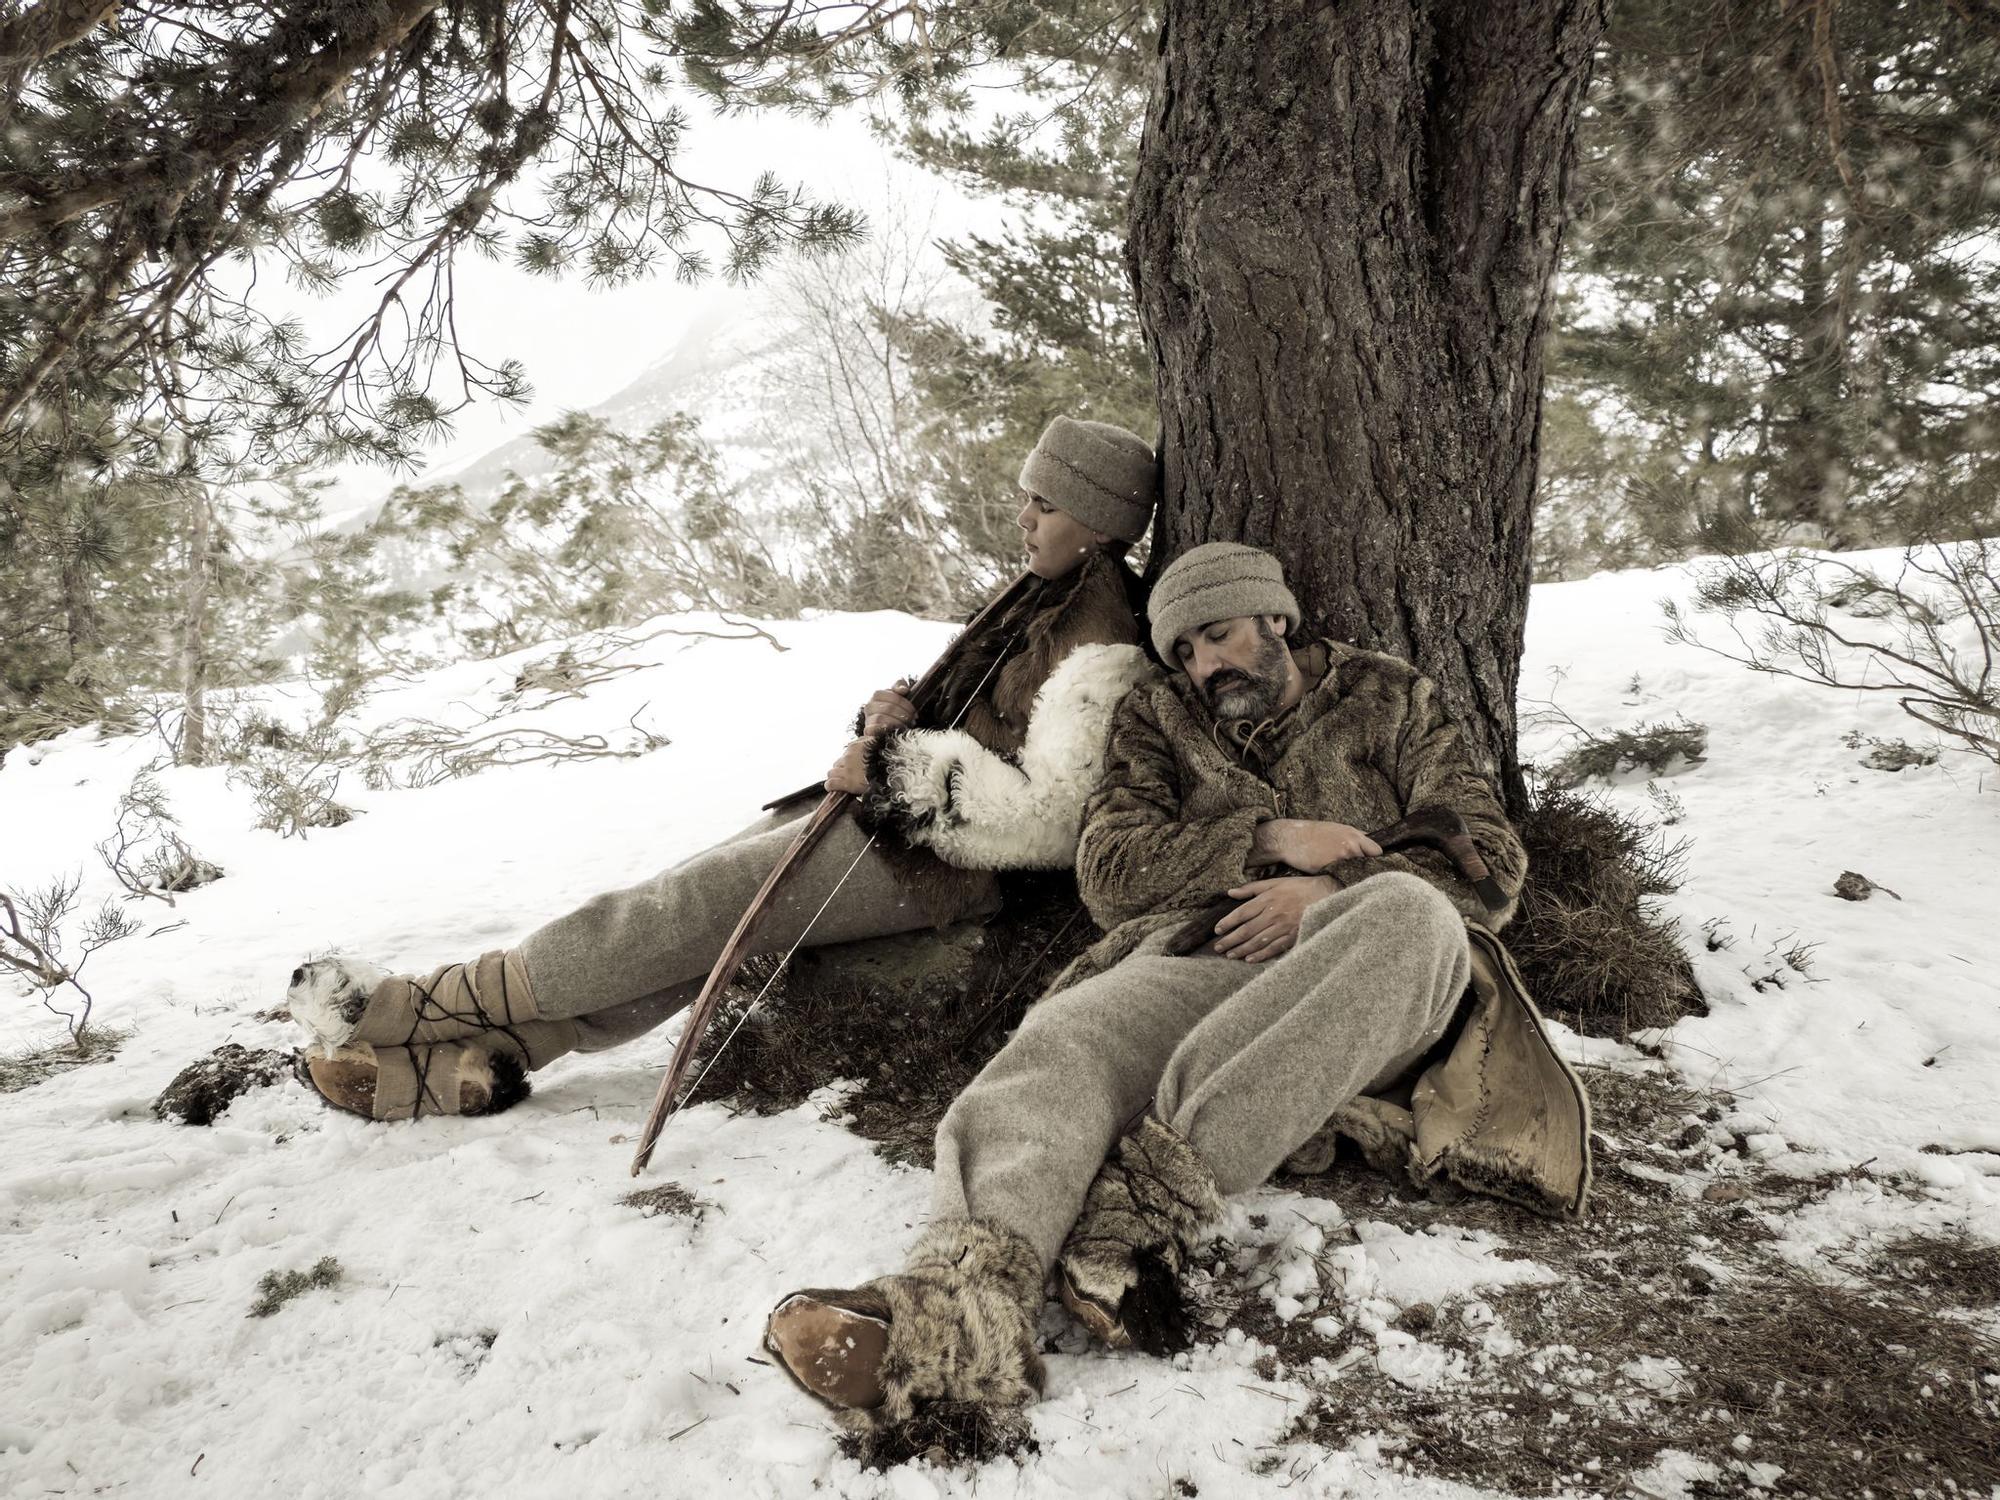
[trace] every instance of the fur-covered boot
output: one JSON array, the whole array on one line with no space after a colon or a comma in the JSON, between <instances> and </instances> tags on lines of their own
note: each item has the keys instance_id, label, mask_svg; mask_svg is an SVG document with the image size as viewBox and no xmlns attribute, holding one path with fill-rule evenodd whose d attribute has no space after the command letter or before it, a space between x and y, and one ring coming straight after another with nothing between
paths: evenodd
<instances>
[{"instance_id":1,"label":"fur-covered boot","mask_svg":"<svg viewBox=\"0 0 2000 1500\"><path fill-rule=\"evenodd\" d=\"M849 1289L805 1290L784 1298L768 1319L764 1344L806 1391L842 1410L845 1425L870 1433L911 1421L921 1407L947 1402L971 1409L995 1446L1026 1430L1020 1409L1043 1389L1044 1371L1033 1337L1045 1281L1033 1248L1017 1234L989 1221L956 1218L936 1221L923 1232L904 1271Z\"/></svg>"},{"instance_id":2,"label":"fur-covered boot","mask_svg":"<svg viewBox=\"0 0 2000 1500\"><path fill-rule=\"evenodd\" d=\"M331 1106L377 1121L411 1120L431 1115L489 1115L501 1112L524 1100L531 1092L526 1073L575 1048L576 1026L573 1022L533 1023L487 1033L476 1040L421 1046L354 1044L344 1047L310 1046L299 1056L299 1077Z\"/></svg>"},{"instance_id":3,"label":"fur-covered boot","mask_svg":"<svg viewBox=\"0 0 2000 1500\"><path fill-rule=\"evenodd\" d=\"M1201 1229L1221 1216L1224 1208L1211 1171L1185 1139L1167 1125L1149 1116L1119 1141L1089 1190L1081 1213L1057 1261L1062 1301L1089 1330L1114 1347L1135 1345L1153 1354L1169 1354L1188 1347L1191 1329L1179 1279L1184 1262Z\"/></svg>"},{"instance_id":4,"label":"fur-covered boot","mask_svg":"<svg viewBox=\"0 0 2000 1500\"><path fill-rule=\"evenodd\" d=\"M394 975L375 964L341 955L307 962L294 970L286 993L290 1014L328 1048L341 1048L357 1042L375 1045L413 1046L461 1040L494 1029L539 1020L540 1014L522 962L511 950L495 950L470 963L446 964L424 976Z\"/></svg>"}]
</instances>

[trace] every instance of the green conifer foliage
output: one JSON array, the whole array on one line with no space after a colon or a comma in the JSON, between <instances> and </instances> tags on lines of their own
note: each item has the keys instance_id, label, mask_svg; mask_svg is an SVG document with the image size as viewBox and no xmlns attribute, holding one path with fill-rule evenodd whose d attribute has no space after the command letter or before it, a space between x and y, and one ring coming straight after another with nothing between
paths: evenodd
<instances>
[{"instance_id":1,"label":"green conifer foliage","mask_svg":"<svg viewBox=\"0 0 2000 1500\"><path fill-rule=\"evenodd\" d=\"M1946 3L1772 5L1735 0L1695 10L1657 0L1614 6L1602 68L1583 125L1563 327L1550 370L1553 404L1537 562L1544 570L1645 561L1689 546L1739 548L1790 540L1839 548L1991 531L2000 461L2000 254L2000 24Z\"/></svg>"},{"instance_id":2,"label":"green conifer foliage","mask_svg":"<svg viewBox=\"0 0 2000 1500\"><path fill-rule=\"evenodd\" d=\"M531 270L613 284L656 271L750 276L783 246L835 246L858 233L856 216L768 173L749 183L699 183L677 167L696 104L758 104L823 109L884 89L911 103L943 91L1033 18L1031 6L665 4L625 0L295 0L250 10L219 0L118 14L67 0L41 0L0 24L0 460L29 437L18 420L35 405L73 405L123 372L129 399L169 409L177 422L216 420L245 438L254 461L409 456L469 398L521 396L526 375L501 353L460 348L451 317L452 265L464 253L508 256ZM323 350L266 311L251 271L325 288L361 271L381 290L346 338Z\"/></svg>"},{"instance_id":3,"label":"green conifer foliage","mask_svg":"<svg viewBox=\"0 0 2000 1500\"><path fill-rule=\"evenodd\" d=\"M1156 39L1151 8L1112 0L1076 0L1047 7L1005 54L1007 88L1026 105L986 123L936 107L904 115L896 135L911 158L980 192L998 194L1019 211L1016 225L994 236L971 235L944 243L945 259L987 300L991 327L934 315L903 320L894 331L924 400L924 447L935 492L972 550L989 558L991 573L1002 577L1018 568L1016 478L1021 462L1051 418L1066 415L1116 423L1152 440L1157 428L1152 365L1141 334L1125 254L1125 220Z\"/></svg>"}]
</instances>

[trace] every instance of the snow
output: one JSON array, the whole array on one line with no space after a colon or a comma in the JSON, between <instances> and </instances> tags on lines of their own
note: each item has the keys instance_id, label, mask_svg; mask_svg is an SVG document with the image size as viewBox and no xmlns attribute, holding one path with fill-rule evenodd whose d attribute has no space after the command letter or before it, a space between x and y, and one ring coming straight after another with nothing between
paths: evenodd
<instances>
[{"instance_id":1,"label":"snow","mask_svg":"<svg viewBox=\"0 0 2000 1500\"><path fill-rule=\"evenodd\" d=\"M323 1109L296 1081L247 1094L207 1130L158 1123L147 1105L178 1069L223 1042L289 1047L291 1028L261 1021L301 956L338 947L393 965L422 966L500 945L597 890L636 880L753 820L759 801L823 773L860 698L936 654L950 628L887 613L773 623L778 642L661 635L623 655L645 668L505 721L616 738L633 718L671 743L635 758L499 769L421 790L342 784L357 820L299 841L256 830L248 793L219 770L164 769L159 777L189 844L228 872L90 961L101 1021L134 1030L121 1055L0 1099L0 1493L426 1497L491 1494L987 1497L1245 1495L1447 1497L1477 1492L1422 1475L1367 1437L1338 1452L1283 1439L1307 1392L1254 1372L1263 1348L1239 1332L1172 1362L1097 1350L1052 1306L1049 1398L1032 1410L1038 1455L960 1470L863 1471L836 1453L834 1424L759 1355L762 1316L789 1289L845 1283L894 1268L926 1208L926 1175L888 1166L838 1124L844 1091L833 1081L805 1108L766 1119L695 1108L669 1129L644 1180L627 1177L632 1138L673 1040L671 1029L537 1074L534 1096L504 1117L381 1127ZM1659 597L1687 597L1689 571L1678 567L1538 587L1522 684L1595 729L1684 716L1710 726L1708 759L1660 779L1684 804L1690 875L1667 909L1681 921L1712 1011L1656 1038L1673 1066L1740 1099L1718 1131L1781 1171L1870 1167L1782 1222L1786 1251L1804 1263L1941 1227L2000 1241L2000 993L1992 876L2000 864L2000 778L1962 754L1894 774L1862 769L1843 732L1915 737L1893 704L1761 676L1660 637ZM1555 1276L1487 1233L1349 1220L1331 1203L1266 1188L1231 1205L1229 1264L1280 1316L1362 1331L1351 1374L1429 1388L1463 1377L1463 1359L1394 1324L1415 1303L1451 1304L1464 1327L1509 1340L1483 1295ZM157 741L78 734L12 753L0 770L0 885L17 889L81 868L88 905L113 891L89 848ZM367 722L417 715L470 724L552 647L439 671L370 700ZM260 1276L338 1258L343 1279L262 1319L246 1316ZM59 1034L24 991L0 983L0 1049ZM1694 1494L1716 1466L1665 1450L1635 1493ZM623 1195L671 1180L706 1205L699 1219L641 1213ZM1557 1031L1578 1060L1640 1067L1634 1050ZM1809 972L1753 989L1793 941L1817 944ZM1843 868L1901 892L1851 904L1830 893ZM297 723L313 699L292 683L252 697ZM1630 1378L1665 1391L1678 1374L1650 1356ZM1621 805L1650 810L1641 775L1611 789ZM1546 726L1524 737L1530 762L1561 748ZM1713 918L1731 943L1709 952L1700 931Z\"/></svg>"}]
</instances>

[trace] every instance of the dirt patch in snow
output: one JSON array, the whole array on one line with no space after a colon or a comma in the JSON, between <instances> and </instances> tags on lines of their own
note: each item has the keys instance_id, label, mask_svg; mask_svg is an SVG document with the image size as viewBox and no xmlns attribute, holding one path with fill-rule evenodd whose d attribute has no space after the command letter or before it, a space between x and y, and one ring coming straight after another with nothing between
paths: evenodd
<instances>
[{"instance_id":1,"label":"dirt patch in snow","mask_svg":"<svg viewBox=\"0 0 2000 1500\"><path fill-rule=\"evenodd\" d=\"M1505 1242L1499 1257L1530 1259L1557 1273L1554 1281L1498 1289L1480 1298L1408 1305L1393 1318L1279 1316L1249 1277L1222 1277L1227 1323L1272 1346L1261 1374L1299 1379L1314 1393L1289 1438L1342 1449L1367 1444L1400 1469L1528 1494L1569 1490L1645 1494L1663 1462L1684 1476L1687 1496L1924 1496L1983 1492L2000 1470L2000 1343L1991 1317L1996 1250L1956 1240L1900 1240L1883 1254L1805 1269L1777 1252L1784 1217L1856 1176L1785 1177L1753 1162L1715 1164L1732 1155L1720 1100L1700 1098L1661 1076L1590 1071L1601 1126L1599 1182L1589 1218L1575 1225L1538 1220L1505 1204L1470 1198L1448 1205L1397 1190L1376 1174L1346 1170L1281 1185L1340 1202L1349 1221L1380 1221L1413 1232L1483 1230Z\"/></svg>"}]
</instances>

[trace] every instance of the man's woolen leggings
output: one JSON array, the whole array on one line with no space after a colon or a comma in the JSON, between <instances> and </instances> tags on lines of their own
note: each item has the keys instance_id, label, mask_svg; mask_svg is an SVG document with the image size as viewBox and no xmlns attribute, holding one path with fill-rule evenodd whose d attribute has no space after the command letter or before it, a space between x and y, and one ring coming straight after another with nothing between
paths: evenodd
<instances>
[{"instance_id":1,"label":"man's woolen leggings","mask_svg":"<svg viewBox=\"0 0 2000 1500\"><path fill-rule=\"evenodd\" d=\"M1308 908L1297 946L1278 959L1256 964L1212 956L1169 957L1145 950L1033 1007L1013 1038L954 1103L937 1130L932 1217L967 1216L996 1221L1026 1238L1049 1267L1081 1208L1086 1191L1122 1130L1147 1108L1191 1143L1225 1195L1257 1186L1351 1097L1390 1085L1407 1072L1448 1028L1471 974L1463 920L1444 896L1417 876L1388 871L1341 890Z\"/></svg>"}]
</instances>

